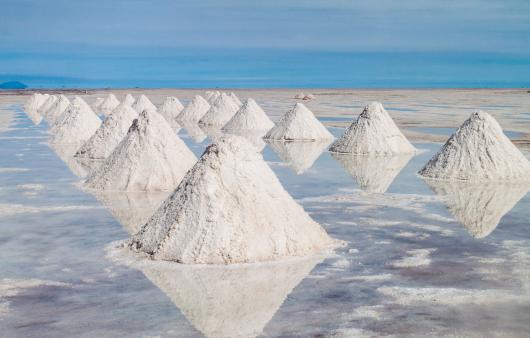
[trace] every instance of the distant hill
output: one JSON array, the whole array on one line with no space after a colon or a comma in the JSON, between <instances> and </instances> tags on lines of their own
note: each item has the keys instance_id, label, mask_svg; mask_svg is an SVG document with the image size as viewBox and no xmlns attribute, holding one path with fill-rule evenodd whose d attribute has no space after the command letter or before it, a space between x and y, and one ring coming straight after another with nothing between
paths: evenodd
<instances>
[{"instance_id":1,"label":"distant hill","mask_svg":"<svg viewBox=\"0 0 530 338\"><path fill-rule=\"evenodd\" d=\"M6 82L0 83L0 89L23 89L27 88L27 85L18 81L10 81Z\"/></svg>"}]
</instances>

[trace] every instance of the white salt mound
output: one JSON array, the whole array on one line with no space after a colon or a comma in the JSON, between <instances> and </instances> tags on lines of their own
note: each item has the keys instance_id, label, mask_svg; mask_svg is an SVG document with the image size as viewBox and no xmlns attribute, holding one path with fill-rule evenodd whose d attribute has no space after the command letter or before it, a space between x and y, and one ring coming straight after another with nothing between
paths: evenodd
<instances>
[{"instance_id":1,"label":"white salt mound","mask_svg":"<svg viewBox=\"0 0 530 338\"><path fill-rule=\"evenodd\" d=\"M71 103L71 104L76 105L80 107L82 111L89 113L90 112L94 113L93 112L92 108L81 98L79 96L75 96ZM70 110L66 109L64 109L63 113L59 116L51 126L50 129L56 128L55 127L63 124L63 121Z\"/></svg>"},{"instance_id":2,"label":"white salt mound","mask_svg":"<svg viewBox=\"0 0 530 338\"><path fill-rule=\"evenodd\" d=\"M157 110L156 106L143 94L138 97L136 101L132 106L132 108L136 110L139 114L140 113L146 110L151 111L157 111Z\"/></svg>"},{"instance_id":3,"label":"white salt mound","mask_svg":"<svg viewBox=\"0 0 530 338\"><path fill-rule=\"evenodd\" d=\"M100 111L101 104L103 103L105 99L100 97L98 97L92 104L91 106L94 112L99 113Z\"/></svg>"},{"instance_id":4,"label":"white salt mound","mask_svg":"<svg viewBox=\"0 0 530 338\"><path fill-rule=\"evenodd\" d=\"M182 121L195 122L199 121L202 116L210 109L210 105L201 95L196 95L186 108L183 109L181 113L177 116L178 121Z\"/></svg>"},{"instance_id":5,"label":"white salt mound","mask_svg":"<svg viewBox=\"0 0 530 338\"><path fill-rule=\"evenodd\" d=\"M170 196L136 236L131 240L130 247L136 250L147 253L154 259L175 261L188 264L226 264L277 260L283 257L310 255L325 249L333 242L322 227L314 221L292 198L284 189L274 173L268 166L256 149L243 138L236 136L228 136L208 146L201 158L186 175L174 193Z\"/></svg>"},{"instance_id":6,"label":"white salt mound","mask_svg":"<svg viewBox=\"0 0 530 338\"><path fill-rule=\"evenodd\" d=\"M221 127L227 123L235 114L239 110L239 106L225 93L222 93L206 113L199 121L200 124L209 125L219 126Z\"/></svg>"},{"instance_id":7,"label":"white salt mound","mask_svg":"<svg viewBox=\"0 0 530 338\"><path fill-rule=\"evenodd\" d=\"M87 142L81 146L75 155L76 157L92 159L103 159L107 158L126 135L134 119L138 118L137 112L124 101L114 109L112 113L105 119L101 125Z\"/></svg>"},{"instance_id":8,"label":"white salt mound","mask_svg":"<svg viewBox=\"0 0 530 338\"><path fill-rule=\"evenodd\" d=\"M95 113L89 108L83 105L72 103L66 110L60 120L53 127L50 131L52 135L50 141L52 143L64 143L81 144L87 141L99 127L101 123L101 121Z\"/></svg>"},{"instance_id":9,"label":"white salt mound","mask_svg":"<svg viewBox=\"0 0 530 338\"><path fill-rule=\"evenodd\" d=\"M478 111L472 114L456 131L443 146L437 154L419 171L419 175L433 179L477 181L492 180L500 181L507 180L530 180L530 163L525 157L504 134L501 127L492 116L482 111Z\"/></svg>"},{"instance_id":10,"label":"white salt mound","mask_svg":"<svg viewBox=\"0 0 530 338\"><path fill-rule=\"evenodd\" d=\"M229 95L235 103L239 106L241 106L243 103L241 101L234 92L231 92Z\"/></svg>"},{"instance_id":11,"label":"white salt mound","mask_svg":"<svg viewBox=\"0 0 530 338\"><path fill-rule=\"evenodd\" d=\"M245 102L232 118L228 121L222 129L225 131L267 131L274 127L274 123L270 119L259 105L251 98L248 98Z\"/></svg>"},{"instance_id":12,"label":"white salt mound","mask_svg":"<svg viewBox=\"0 0 530 338\"><path fill-rule=\"evenodd\" d=\"M99 111L105 115L109 115L120 103L120 102L113 93L109 93L107 97L104 100L99 107Z\"/></svg>"},{"instance_id":13,"label":"white salt mound","mask_svg":"<svg viewBox=\"0 0 530 338\"><path fill-rule=\"evenodd\" d=\"M59 95L57 99L47 112L46 112L44 117L48 122L52 126L62 114L63 114L70 104L70 103L69 99L65 96L63 95Z\"/></svg>"},{"instance_id":14,"label":"white salt mound","mask_svg":"<svg viewBox=\"0 0 530 338\"><path fill-rule=\"evenodd\" d=\"M301 103L296 103L292 109L282 116L282 117L276 124L264 137L265 139L280 140L330 140L334 138L332 134L321 124L307 107Z\"/></svg>"},{"instance_id":15,"label":"white salt mound","mask_svg":"<svg viewBox=\"0 0 530 338\"><path fill-rule=\"evenodd\" d=\"M353 122L340 138L333 143L329 149L331 152L356 154L363 155L387 155L412 154L416 152L415 148L406 138L401 132L380 102L373 102L366 106L363 110L355 122Z\"/></svg>"},{"instance_id":16,"label":"white salt mound","mask_svg":"<svg viewBox=\"0 0 530 338\"><path fill-rule=\"evenodd\" d=\"M162 106L159 112L166 120L173 129L174 131L178 132L181 127L177 121L177 118L184 108L179 99L175 97L167 97Z\"/></svg>"},{"instance_id":17,"label":"white salt mound","mask_svg":"<svg viewBox=\"0 0 530 338\"><path fill-rule=\"evenodd\" d=\"M128 105L131 106L135 103L135 100L133 96L129 93L127 94L126 95L124 99L123 102L124 103Z\"/></svg>"},{"instance_id":18,"label":"white salt mound","mask_svg":"<svg viewBox=\"0 0 530 338\"><path fill-rule=\"evenodd\" d=\"M57 99L57 96L53 95L49 95L48 97L40 107L39 107L37 112L43 116L45 116L46 112L51 108Z\"/></svg>"},{"instance_id":19,"label":"white salt mound","mask_svg":"<svg viewBox=\"0 0 530 338\"><path fill-rule=\"evenodd\" d=\"M133 123L124 139L118 145L101 166L90 175L85 183L87 187L93 189L125 191L150 191L173 190L196 161L196 158L183 142L174 132L162 116L158 112L145 110Z\"/></svg>"},{"instance_id":20,"label":"white salt mound","mask_svg":"<svg viewBox=\"0 0 530 338\"><path fill-rule=\"evenodd\" d=\"M204 141L207 137L207 135L200 127L196 122L190 121L180 121L181 126L186 129L186 134L193 139L196 143L200 143Z\"/></svg>"},{"instance_id":21,"label":"white salt mound","mask_svg":"<svg viewBox=\"0 0 530 338\"><path fill-rule=\"evenodd\" d=\"M206 100L207 100L209 104L213 104L219 97L222 94L218 91L215 91L211 92L207 92L206 95Z\"/></svg>"},{"instance_id":22,"label":"white salt mound","mask_svg":"<svg viewBox=\"0 0 530 338\"><path fill-rule=\"evenodd\" d=\"M32 112L36 111L42 106L49 96L50 95L46 94L34 93L26 102L24 106L24 110L27 112Z\"/></svg>"}]
</instances>

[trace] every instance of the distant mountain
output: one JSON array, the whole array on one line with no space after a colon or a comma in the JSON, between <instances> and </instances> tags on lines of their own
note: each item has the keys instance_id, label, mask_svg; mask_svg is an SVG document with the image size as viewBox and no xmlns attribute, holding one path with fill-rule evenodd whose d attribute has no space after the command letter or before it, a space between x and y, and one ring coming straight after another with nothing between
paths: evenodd
<instances>
[{"instance_id":1,"label":"distant mountain","mask_svg":"<svg viewBox=\"0 0 530 338\"><path fill-rule=\"evenodd\" d=\"M0 83L0 89L23 89L27 88L27 85L18 81L10 81L6 82Z\"/></svg>"}]
</instances>

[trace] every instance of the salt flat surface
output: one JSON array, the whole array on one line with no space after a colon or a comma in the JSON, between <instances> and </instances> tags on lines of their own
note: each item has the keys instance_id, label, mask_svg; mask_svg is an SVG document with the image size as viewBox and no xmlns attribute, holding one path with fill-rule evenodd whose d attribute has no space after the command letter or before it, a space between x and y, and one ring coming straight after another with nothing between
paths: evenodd
<instances>
[{"instance_id":1,"label":"salt flat surface","mask_svg":"<svg viewBox=\"0 0 530 338\"><path fill-rule=\"evenodd\" d=\"M468 337L495 336L521 337L529 335L530 283L530 197L521 186L499 185L466 186L429 184L415 174L441 146L433 135L409 138L422 152L404 161L382 161L389 167L379 176L373 173L378 161L359 159L342 163L324 149L320 155L311 150L310 162L305 153L264 147L263 155L287 191L333 237L347 242L332 255L302 262L211 267L145 262L132 257L116 258L115 242L124 240L137 230L164 196L144 194L94 196L80 189L81 174L91 169L72 163L69 149L52 150L44 138L47 123L37 126L20 110L27 97L0 96L0 237L0 336L13 337L253 337L354 337L391 335L401 337L459 336ZM361 91L317 96L307 104L337 138L349 123L338 118L353 116L367 101L380 100L405 134L407 124L428 128L439 126L454 127L464 121L474 109L481 108L493 114L504 129L520 132L516 137L524 141L524 131L529 131L530 93L504 91ZM235 91L240 98L253 97L274 121L292 104L295 91ZM178 135L198 157L210 141L207 133L193 125L183 126ZM178 96L185 106L198 91L127 91L115 95L145 93L158 106L168 96ZM101 90L82 97L88 102L107 94ZM518 145L526 157L530 156L522 141Z\"/></svg>"}]
</instances>

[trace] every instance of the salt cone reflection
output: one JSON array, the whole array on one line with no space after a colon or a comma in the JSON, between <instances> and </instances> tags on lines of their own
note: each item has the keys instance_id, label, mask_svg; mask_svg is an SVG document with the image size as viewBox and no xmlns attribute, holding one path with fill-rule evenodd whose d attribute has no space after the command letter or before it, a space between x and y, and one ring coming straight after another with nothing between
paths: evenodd
<instances>
[{"instance_id":1,"label":"salt cone reflection","mask_svg":"<svg viewBox=\"0 0 530 338\"><path fill-rule=\"evenodd\" d=\"M207 137L207 135L199 126L196 122L188 121L180 121L179 124L185 129L187 134L192 138L194 142L199 143L203 142Z\"/></svg>"},{"instance_id":2,"label":"salt cone reflection","mask_svg":"<svg viewBox=\"0 0 530 338\"><path fill-rule=\"evenodd\" d=\"M297 175L301 174L313 166L314 163L331 142L331 140L315 141L295 141L291 142L275 141L268 140L267 142L274 152L279 156L281 160L288 164Z\"/></svg>"},{"instance_id":3,"label":"salt cone reflection","mask_svg":"<svg viewBox=\"0 0 530 338\"><path fill-rule=\"evenodd\" d=\"M170 192L122 192L95 190L89 190L87 191L95 196L109 211L114 217L124 228L128 233L132 235L138 232L143 224L145 224L168 196Z\"/></svg>"},{"instance_id":4,"label":"salt cone reflection","mask_svg":"<svg viewBox=\"0 0 530 338\"><path fill-rule=\"evenodd\" d=\"M355 155L347 154L331 153L331 156L340 163L343 168L355 179L359 187L367 192L378 193L385 193L396 177L408 163L413 156L413 154L389 156Z\"/></svg>"},{"instance_id":5,"label":"salt cone reflection","mask_svg":"<svg viewBox=\"0 0 530 338\"><path fill-rule=\"evenodd\" d=\"M212 338L255 337L261 334L264 328L281 306L285 299L292 291L312 270L324 257L314 256L308 258L261 264L241 264L229 266L221 265L186 265L164 262L156 262L148 261L138 266L148 279L169 297L193 326L207 337Z\"/></svg>"},{"instance_id":6,"label":"salt cone reflection","mask_svg":"<svg viewBox=\"0 0 530 338\"><path fill-rule=\"evenodd\" d=\"M530 183L520 182L491 182L473 183L440 181L424 179L427 184L437 195L445 197L444 202L452 215L463 225L470 235L476 238L482 238L486 237L494 231L503 216L509 212L526 194L530 189Z\"/></svg>"},{"instance_id":7,"label":"salt cone reflection","mask_svg":"<svg viewBox=\"0 0 530 338\"><path fill-rule=\"evenodd\" d=\"M228 131L230 132L226 132L226 134L230 134L237 135L243 137L247 140L253 145L260 151L262 151L265 147L267 143L263 140L263 138L264 132L254 131Z\"/></svg>"}]
</instances>

